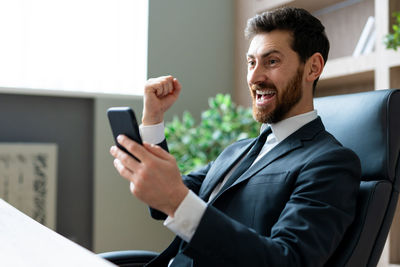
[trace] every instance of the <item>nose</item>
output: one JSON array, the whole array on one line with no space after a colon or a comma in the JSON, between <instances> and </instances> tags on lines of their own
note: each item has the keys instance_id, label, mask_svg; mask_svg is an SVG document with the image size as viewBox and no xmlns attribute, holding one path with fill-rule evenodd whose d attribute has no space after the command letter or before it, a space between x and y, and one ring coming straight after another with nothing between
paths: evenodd
<instances>
[{"instance_id":1,"label":"nose","mask_svg":"<svg viewBox=\"0 0 400 267\"><path fill-rule=\"evenodd\" d=\"M249 84L258 84L266 81L267 80L267 76L265 72L262 67L258 64L256 64L253 69L248 69L247 79Z\"/></svg>"}]
</instances>

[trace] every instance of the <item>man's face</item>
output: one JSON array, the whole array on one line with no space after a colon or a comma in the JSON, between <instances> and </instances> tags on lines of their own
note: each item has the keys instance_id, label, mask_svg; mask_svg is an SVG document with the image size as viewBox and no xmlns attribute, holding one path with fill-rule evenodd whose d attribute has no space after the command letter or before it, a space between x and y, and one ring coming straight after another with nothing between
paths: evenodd
<instances>
[{"instance_id":1,"label":"man's face","mask_svg":"<svg viewBox=\"0 0 400 267\"><path fill-rule=\"evenodd\" d=\"M291 49L290 45L291 41L291 37L289 32L276 30L269 33L264 33L256 35L252 40L247 54L248 72L247 79L253 103L253 115L256 120L263 123L275 123L289 117L297 115L301 113L300 102L303 96L303 76L304 64L300 64L299 58L296 52Z\"/></svg>"}]
</instances>

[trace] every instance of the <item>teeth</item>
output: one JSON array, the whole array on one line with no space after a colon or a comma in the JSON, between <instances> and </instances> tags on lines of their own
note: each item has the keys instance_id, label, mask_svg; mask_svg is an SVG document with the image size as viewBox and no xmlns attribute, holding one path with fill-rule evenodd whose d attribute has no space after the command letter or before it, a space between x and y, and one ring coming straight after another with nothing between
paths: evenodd
<instances>
[{"instance_id":1,"label":"teeth","mask_svg":"<svg viewBox=\"0 0 400 267\"><path fill-rule=\"evenodd\" d=\"M267 91L256 90L256 93L259 95L270 95L275 94L275 91L273 90L265 90Z\"/></svg>"}]
</instances>

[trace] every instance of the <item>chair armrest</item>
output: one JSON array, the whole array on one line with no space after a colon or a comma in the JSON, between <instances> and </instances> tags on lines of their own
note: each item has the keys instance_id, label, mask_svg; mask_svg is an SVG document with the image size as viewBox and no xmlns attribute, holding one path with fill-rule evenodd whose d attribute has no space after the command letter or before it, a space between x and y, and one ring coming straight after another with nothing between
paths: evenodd
<instances>
[{"instance_id":1,"label":"chair armrest","mask_svg":"<svg viewBox=\"0 0 400 267\"><path fill-rule=\"evenodd\" d=\"M143 266L157 256L160 254L152 251L136 250L125 250L123 251L114 251L97 254L101 257L119 266L130 267Z\"/></svg>"}]
</instances>

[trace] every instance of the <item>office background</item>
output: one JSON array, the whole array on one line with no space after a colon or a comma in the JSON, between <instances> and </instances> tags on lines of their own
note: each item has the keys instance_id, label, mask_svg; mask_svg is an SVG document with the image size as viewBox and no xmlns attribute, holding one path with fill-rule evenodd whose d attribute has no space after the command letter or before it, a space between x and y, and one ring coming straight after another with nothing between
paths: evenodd
<instances>
[{"instance_id":1,"label":"office background","mask_svg":"<svg viewBox=\"0 0 400 267\"><path fill-rule=\"evenodd\" d=\"M317 92L318 96L400 87L400 57L398 52L386 50L381 39L389 30L394 20L390 14L400 9L398 0L332 0L326 1L288 0L202 0L149 0L148 46L148 78L169 74L176 76L184 87L180 98L167 115L168 120L188 109L198 120L202 110L207 109L207 99L219 93L231 93L236 103L248 106L249 100L246 84L245 52L248 46L242 35L247 18L258 12L288 3L307 8L313 12L319 12L319 16L325 25L334 48L320 81ZM128 182L118 176L112 165L112 159L108 151L113 142L105 113L109 106L131 106L140 118L142 107L142 97L128 97L89 95L65 95L61 94L47 95L5 92L0 90L0 142L46 142L55 143L59 146L57 216L57 232L96 252L125 249L145 249L161 251L174 236L162 224L151 219L145 205L130 195ZM377 36L373 52L355 57L351 56L369 15L374 17ZM400 229L392 228L389 240L390 244L398 244ZM399 263L398 245L391 245L392 262ZM400 219L398 214L393 225Z\"/></svg>"},{"instance_id":2,"label":"office background","mask_svg":"<svg viewBox=\"0 0 400 267\"><path fill-rule=\"evenodd\" d=\"M106 108L113 106L131 106L140 118L142 107L142 97L132 97L76 95L46 95L23 93L2 92L0 96L0 121L1 127L0 142L31 142L54 143L58 145L57 219L56 231L85 247L98 252L122 249L146 249L159 251L167 245L173 236L161 223L150 219L146 206L130 194L128 182L118 176L112 164L112 159L108 151L113 142L106 115ZM184 87L178 102L167 115L167 121L175 114L180 115L185 110L189 110L199 118L200 112L206 108L208 98L220 93L229 93L233 91L234 69L234 1L228 0L183 1L179 0L149 0L148 62L148 77L153 77L170 74L176 76Z\"/></svg>"}]
</instances>

